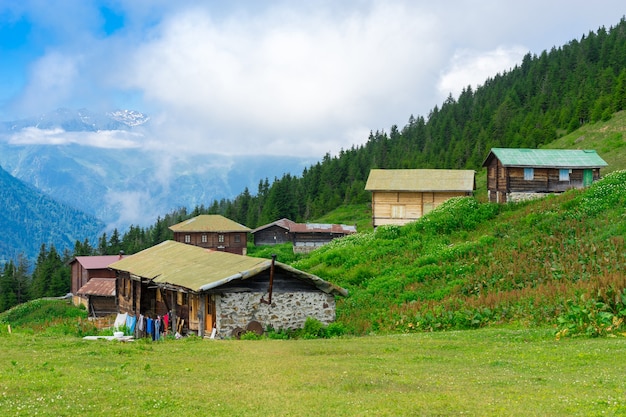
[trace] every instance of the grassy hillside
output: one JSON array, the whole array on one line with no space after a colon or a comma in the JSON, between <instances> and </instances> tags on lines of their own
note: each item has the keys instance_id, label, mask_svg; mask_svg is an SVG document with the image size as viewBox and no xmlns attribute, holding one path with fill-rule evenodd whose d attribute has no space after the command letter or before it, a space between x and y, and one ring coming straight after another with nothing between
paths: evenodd
<instances>
[{"instance_id":1,"label":"grassy hillside","mask_svg":"<svg viewBox=\"0 0 626 417\"><path fill-rule=\"evenodd\" d=\"M453 200L418 221L403 227L387 226L373 231L364 227L358 235L336 241L295 262L296 266L350 289L350 296L339 301L338 318L356 333L473 328L504 322L515 322L523 324L552 324L571 333L600 334L621 329L620 318L626 315L625 237L626 233L626 144L623 133L626 129L626 112L620 112L609 121L587 125L551 144L552 148L594 148L609 164L601 181L584 191L577 190L531 202L499 205L484 202L484 172L477 174L477 197ZM369 212L366 206L351 206L358 214L351 214L350 219L364 225L357 217L368 218ZM340 222L342 217L331 214L325 218Z\"/></svg>"},{"instance_id":2,"label":"grassy hillside","mask_svg":"<svg viewBox=\"0 0 626 417\"><path fill-rule=\"evenodd\" d=\"M561 137L557 140L543 147L544 148L561 149L595 149L602 158L608 163L608 167L602 170L603 174L618 170L626 169L626 141L624 135L626 132L626 111L617 112L609 121L586 124L579 129L571 133Z\"/></svg>"}]
</instances>

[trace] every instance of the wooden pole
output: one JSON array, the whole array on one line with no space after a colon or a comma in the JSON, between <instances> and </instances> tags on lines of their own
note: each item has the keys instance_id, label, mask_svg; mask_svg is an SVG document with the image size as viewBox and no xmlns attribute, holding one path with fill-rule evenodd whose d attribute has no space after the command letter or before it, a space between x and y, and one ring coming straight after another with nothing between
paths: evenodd
<instances>
[{"instance_id":1,"label":"wooden pole","mask_svg":"<svg viewBox=\"0 0 626 417\"><path fill-rule=\"evenodd\" d=\"M172 300L171 309L172 315L171 319L172 323L172 329L174 334L176 333L177 329L175 324L177 323L177 313L176 309L177 303L177 294L175 291L171 291L172 296Z\"/></svg>"},{"instance_id":2,"label":"wooden pole","mask_svg":"<svg viewBox=\"0 0 626 417\"><path fill-rule=\"evenodd\" d=\"M199 323L198 336L203 337L204 337L205 333L205 328L206 306L206 295L207 294L201 293L197 296L200 298L199 303L199 310L197 314L198 314Z\"/></svg>"}]
</instances>

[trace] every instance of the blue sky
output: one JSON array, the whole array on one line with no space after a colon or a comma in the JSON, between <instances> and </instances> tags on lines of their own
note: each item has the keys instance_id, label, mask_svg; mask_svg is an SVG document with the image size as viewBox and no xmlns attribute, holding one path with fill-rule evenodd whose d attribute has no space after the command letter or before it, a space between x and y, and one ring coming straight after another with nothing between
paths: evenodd
<instances>
[{"instance_id":1,"label":"blue sky","mask_svg":"<svg viewBox=\"0 0 626 417\"><path fill-rule=\"evenodd\" d=\"M617 24L626 12L623 1L607 0L595 3L572 0L509 2L490 0L453 0L441 2L413 0L212 1L124 0L5 0L0 3L0 120L11 120L41 114L61 107L96 110L131 109L149 113L153 130L136 139L136 146L170 149L173 143L181 151L233 154L281 154L319 157L366 141L370 130L389 130L392 124L405 125L410 115L427 115L429 110L468 85L479 86L489 77L514 67L527 52L538 54L595 30ZM42 134L38 140L44 143L49 135ZM113 144L116 136L108 132Z\"/></svg>"}]
</instances>

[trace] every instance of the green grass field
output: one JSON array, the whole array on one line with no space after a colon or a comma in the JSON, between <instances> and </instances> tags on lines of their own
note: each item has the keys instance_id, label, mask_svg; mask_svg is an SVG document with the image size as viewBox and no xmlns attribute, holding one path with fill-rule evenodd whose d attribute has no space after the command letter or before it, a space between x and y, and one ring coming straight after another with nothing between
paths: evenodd
<instances>
[{"instance_id":1,"label":"green grass field","mask_svg":"<svg viewBox=\"0 0 626 417\"><path fill-rule=\"evenodd\" d=\"M124 416L389 416L439 416L456 415L479 416L612 416L626 414L625 342L623 338L571 338L556 340L553 329L491 329L314 340L203 340L196 338L150 342L87 341L71 336L1 332L0 340L0 414L8 416L84 416L93 415Z\"/></svg>"}]
</instances>

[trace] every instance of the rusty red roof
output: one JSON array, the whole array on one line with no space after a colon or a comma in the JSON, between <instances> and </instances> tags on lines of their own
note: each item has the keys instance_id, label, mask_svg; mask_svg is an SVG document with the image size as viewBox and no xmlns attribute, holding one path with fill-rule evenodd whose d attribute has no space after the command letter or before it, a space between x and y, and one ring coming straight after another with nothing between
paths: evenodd
<instances>
[{"instance_id":1,"label":"rusty red roof","mask_svg":"<svg viewBox=\"0 0 626 417\"><path fill-rule=\"evenodd\" d=\"M77 291L77 294L81 295L100 296L115 296L116 278L93 278L90 280Z\"/></svg>"},{"instance_id":2,"label":"rusty red roof","mask_svg":"<svg viewBox=\"0 0 626 417\"><path fill-rule=\"evenodd\" d=\"M286 218L284 218L274 222L260 226L250 232L254 234L259 231L267 228L273 226L278 226L288 231L289 231L292 225L296 224L296 223Z\"/></svg>"},{"instance_id":3,"label":"rusty red roof","mask_svg":"<svg viewBox=\"0 0 626 417\"><path fill-rule=\"evenodd\" d=\"M290 232L297 233L323 233L346 234L351 234L356 233L356 226L352 226L340 224L332 224L310 223L293 223L290 228Z\"/></svg>"},{"instance_id":4,"label":"rusty red roof","mask_svg":"<svg viewBox=\"0 0 626 417\"><path fill-rule=\"evenodd\" d=\"M340 224L305 223L297 223L285 218L273 222L259 227L253 230L252 233L255 233L259 231L275 225L283 228L292 233L323 233L348 234L356 233L356 226Z\"/></svg>"},{"instance_id":5,"label":"rusty red roof","mask_svg":"<svg viewBox=\"0 0 626 417\"><path fill-rule=\"evenodd\" d=\"M69 262L72 263L75 261L79 262L83 268L87 270L98 269L105 269L111 264L123 258L125 256L115 255L106 255L102 256L77 256Z\"/></svg>"}]
</instances>

